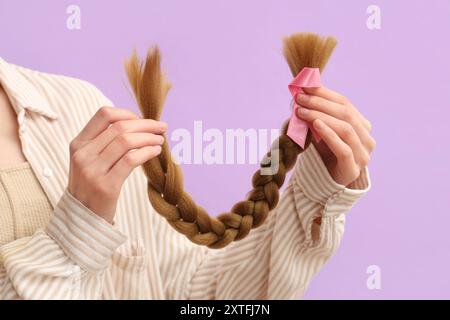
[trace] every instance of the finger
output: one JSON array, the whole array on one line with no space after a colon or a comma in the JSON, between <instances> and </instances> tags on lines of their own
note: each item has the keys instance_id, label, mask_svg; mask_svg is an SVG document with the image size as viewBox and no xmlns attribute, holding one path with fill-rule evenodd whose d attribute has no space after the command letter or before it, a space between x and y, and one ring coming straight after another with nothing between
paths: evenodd
<instances>
[{"instance_id":1,"label":"finger","mask_svg":"<svg viewBox=\"0 0 450 320\"><path fill-rule=\"evenodd\" d=\"M317 96L336 103L344 105L349 103L348 99L344 96L343 95L328 88L324 86L322 86L318 88L303 88L303 89L307 94Z\"/></svg>"},{"instance_id":2,"label":"finger","mask_svg":"<svg viewBox=\"0 0 450 320\"><path fill-rule=\"evenodd\" d=\"M113 123L117 121L124 120L138 119L139 117L131 111L125 109L110 107L101 107L96 113L89 121L79 134L78 133L77 139L81 141L86 141L91 140L96 137Z\"/></svg>"},{"instance_id":3,"label":"finger","mask_svg":"<svg viewBox=\"0 0 450 320\"><path fill-rule=\"evenodd\" d=\"M319 96L304 94L297 94L297 103L301 106L322 112L339 119L344 120L344 114L347 112L348 108L343 105L324 98Z\"/></svg>"},{"instance_id":4,"label":"finger","mask_svg":"<svg viewBox=\"0 0 450 320\"><path fill-rule=\"evenodd\" d=\"M150 119L138 119L136 120L126 120L118 121L114 123L95 138L88 144L84 148L86 153L90 154L95 156L99 154L115 139L119 136L128 133L138 132L145 133L161 134L165 132L167 128L167 123Z\"/></svg>"},{"instance_id":5,"label":"finger","mask_svg":"<svg viewBox=\"0 0 450 320\"><path fill-rule=\"evenodd\" d=\"M364 116L345 96L326 87L323 86L318 88L303 88L306 94L319 97L341 105L349 107L349 109L355 112L358 116L362 122L365 128L370 132L372 128L371 123Z\"/></svg>"},{"instance_id":6,"label":"finger","mask_svg":"<svg viewBox=\"0 0 450 320\"><path fill-rule=\"evenodd\" d=\"M337 133L328 126L324 122L319 119L317 119L313 122L313 126L317 131L320 136L324 141L336 157L339 163L345 168L351 168L355 166L355 158L354 160L352 149L339 137Z\"/></svg>"},{"instance_id":7,"label":"finger","mask_svg":"<svg viewBox=\"0 0 450 320\"><path fill-rule=\"evenodd\" d=\"M136 150L129 152L122 157L110 170L106 175L105 178L113 184L118 183L121 185L135 168L143 164L147 161L159 155L162 149L161 146L147 146Z\"/></svg>"},{"instance_id":8,"label":"finger","mask_svg":"<svg viewBox=\"0 0 450 320\"><path fill-rule=\"evenodd\" d=\"M300 108L299 112L299 116L303 119L309 122L314 122L317 118L323 122L335 132L347 145L351 147L355 159L357 163L361 165L365 165L369 160L369 154L363 145L358 135L352 125L348 123L316 110L309 110L305 108Z\"/></svg>"},{"instance_id":9,"label":"finger","mask_svg":"<svg viewBox=\"0 0 450 320\"><path fill-rule=\"evenodd\" d=\"M119 136L111 142L99 156L96 160L94 165L95 165L100 174L106 174L114 164L122 158L126 154L132 150L137 149L148 146L158 146L163 145L164 139L161 135L157 135L150 133L127 133Z\"/></svg>"},{"instance_id":10,"label":"finger","mask_svg":"<svg viewBox=\"0 0 450 320\"><path fill-rule=\"evenodd\" d=\"M330 101L320 97L301 94L297 99L300 105L307 108L299 108L299 112L307 112L310 108L313 114L299 114L300 117L311 121L315 119L310 117L314 117L318 111L321 114L325 114L336 119L349 123L353 127L362 143L368 152L371 152L375 146L375 141L371 136L369 132L362 122L358 114L348 107Z\"/></svg>"}]
</instances>

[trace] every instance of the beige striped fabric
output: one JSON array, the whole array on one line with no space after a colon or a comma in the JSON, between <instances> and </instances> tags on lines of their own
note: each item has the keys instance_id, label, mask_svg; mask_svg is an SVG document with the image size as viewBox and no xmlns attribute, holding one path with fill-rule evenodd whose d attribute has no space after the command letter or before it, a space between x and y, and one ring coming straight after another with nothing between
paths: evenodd
<instances>
[{"instance_id":1,"label":"beige striped fabric","mask_svg":"<svg viewBox=\"0 0 450 320\"><path fill-rule=\"evenodd\" d=\"M79 132L100 106L113 105L98 89L84 81L63 76L46 74L10 64L0 58L0 80L16 112L23 151L51 205L51 217L46 227L35 231L33 235L17 239L0 246L0 299L294 299L301 298L311 280L337 248L344 232L345 213L371 187L367 167L355 183L347 188L334 182L313 146L300 156L278 206L270 214L266 224L252 231L248 237L221 250L214 250L195 245L178 233L151 207L146 194L146 180L142 170L136 168L125 183L118 203L115 226L111 226L84 206L67 191L69 160L69 143ZM318 217L323 217L320 226L313 221Z\"/></svg>"}]
</instances>

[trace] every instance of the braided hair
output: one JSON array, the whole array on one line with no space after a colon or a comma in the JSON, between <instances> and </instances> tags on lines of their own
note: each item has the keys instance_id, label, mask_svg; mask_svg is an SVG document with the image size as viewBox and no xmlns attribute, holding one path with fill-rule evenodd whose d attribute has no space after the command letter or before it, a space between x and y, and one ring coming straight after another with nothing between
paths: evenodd
<instances>
[{"instance_id":1,"label":"braided hair","mask_svg":"<svg viewBox=\"0 0 450 320\"><path fill-rule=\"evenodd\" d=\"M220 214L216 217L210 216L202 207L198 205L184 189L182 172L179 165L174 162L166 138L159 156L148 161L142 165L148 181L148 197L154 209L167 220L170 225L179 232L183 234L194 243L216 249L222 248L233 242L245 238L253 228L257 228L264 223L270 211L277 206L279 199L279 190L285 181L286 175L294 166L298 155L304 150L287 136L287 128L288 120L284 122L281 134L273 143L270 149L260 163L260 167L254 174L252 178L252 189L247 195L245 200L237 202L229 211ZM170 85L161 70L160 64L161 56L157 47L152 47L148 52L145 61L140 61L135 51L126 63L127 75L143 117L149 119L159 120ZM336 40L331 37L321 37L312 33L296 33L284 39L284 45L283 52L294 78L303 67L319 68L322 72L336 44ZM264 169L273 166L275 160L277 168L276 172L262 173ZM309 130L306 140L305 149L310 145L312 138Z\"/></svg>"}]
</instances>

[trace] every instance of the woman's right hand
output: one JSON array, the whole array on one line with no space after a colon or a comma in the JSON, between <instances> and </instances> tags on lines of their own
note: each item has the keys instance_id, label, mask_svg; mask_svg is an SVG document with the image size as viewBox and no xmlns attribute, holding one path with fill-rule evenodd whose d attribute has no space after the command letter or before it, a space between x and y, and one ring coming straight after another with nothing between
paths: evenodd
<instances>
[{"instance_id":1,"label":"woman's right hand","mask_svg":"<svg viewBox=\"0 0 450 320\"><path fill-rule=\"evenodd\" d=\"M167 123L140 118L132 112L124 109L109 107L101 107L78 135L70 144L70 165L68 191L85 206L108 222L113 224L117 202L123 183L133 170L147 161L159 155L164 139L162 135L167 129Z\"/></svg>"}]
</instances>

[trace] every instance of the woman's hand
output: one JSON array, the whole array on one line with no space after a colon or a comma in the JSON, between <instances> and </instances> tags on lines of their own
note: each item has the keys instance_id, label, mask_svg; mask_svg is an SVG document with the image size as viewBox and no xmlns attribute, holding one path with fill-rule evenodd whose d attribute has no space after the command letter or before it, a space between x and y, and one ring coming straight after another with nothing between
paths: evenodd
<instances>
[{"instance_id":1,"label":"woman's hand","mask_svg":"<svg viewBox=\"0 0 450 320\"><path fill-rule=\"evenodd\" d=\"M92 118L74 140L70 143L70 166L68 191L77 199L92 211L112 224L115 214L117 202L123 183L134 169L160 153L164 139L162 135L168 126L162 122L140 118L130 111L123 109L108 107L102 107Z\"/></svg>"},{"instance_id":2,"label":"woman's hand","mask_svg":"<svg viewBox=\"0 0 450 320\"><path fill-rule=\"evenodd\" d=\"M314 144L321 156L330 174L337 183L347 186L358 178L363 168L368 164L371 152L374 150L376 142L370 134L371 130L371 124L351 103L348 99L341 95L324 87L318 88L305 88L306 94L298 94L296 98L297 102L300 106L297 113L298 117L313 125L314 128L322 139L319 143L313 140Z\"/></svg>"}]
</instances>

